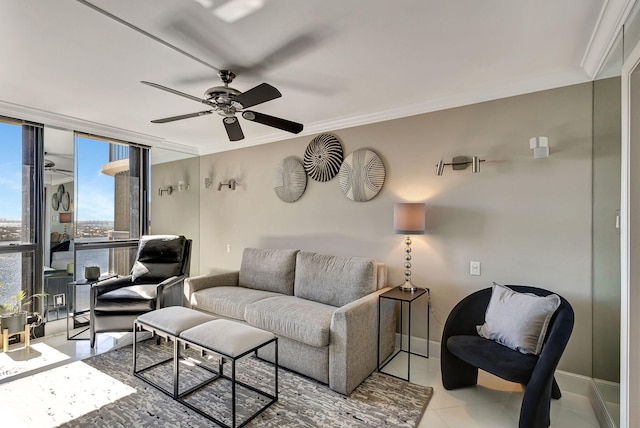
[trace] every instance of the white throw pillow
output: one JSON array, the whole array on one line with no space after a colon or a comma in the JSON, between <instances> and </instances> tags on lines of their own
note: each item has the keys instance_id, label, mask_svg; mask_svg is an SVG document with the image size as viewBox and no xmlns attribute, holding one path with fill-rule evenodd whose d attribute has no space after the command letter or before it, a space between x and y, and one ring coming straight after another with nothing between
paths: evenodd
<instances>
[{"instance_id":1,"label":"white throw pillow","mask_svg":"<svg viewBox=\"0 0 640 428\"><path fill-rule=\"evenodd\" d=\"M485 316L485 323L477 328L478 334L483 337L497 342L525 354L540 354L550 320L560 304L560 298L555 294L543 297L527 293L520 293L494 282L492 294Z\"/></svg>"}]
</instances>

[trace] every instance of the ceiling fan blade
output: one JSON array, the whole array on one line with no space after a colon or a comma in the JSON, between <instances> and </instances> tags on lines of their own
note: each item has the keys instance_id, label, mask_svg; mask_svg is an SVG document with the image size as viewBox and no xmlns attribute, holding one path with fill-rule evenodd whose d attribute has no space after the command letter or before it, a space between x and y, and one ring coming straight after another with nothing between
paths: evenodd
<instances>
[{"instance_id":1,"label":"ceiling fan blade","mask_svg":"<svg viewBox=\"0 0 640 428\"><path fill-rule=\"evenodd\" d=\"M230 141L238 141L244 139L244 135L239 122L236 117L226 117L222 119L224 125Z\"/></svg>"},{"instance_id":2,"label":"ceiling fan blade","mask_svg":"<svg viewBox=\"0 0 640 428\"><path fill-rule=\"evenodd\" d=\"M246 108L269 101L282 96L282 94L274 87L266 83L263 83L233 98L233 101L242 105L242 108Z\"/></svg>"},{"instance_id":3,"label":"ceiling fan blade","mask_svg":"<svg viewBox=\"0 0 640 428\"><path fill-rule=\"evenodd\" d=\"M153 120L150 122L155 123L165 123L195 117L207 115L213 113L213 110L210 110L206 111L202 111L200 112L181 115L164 118L160 119Z\"/></svg>"},{"instance_id":4,"label":"ceiling fan blade","mask_svg":"<svg viewBox=\"0 0 640 428\"><path fill-rule=\"evenodd\" d=\"M276 128L289 132L296 134L300 133L303 129L303 125L299 123L276 117L268 115L253 111L243 111L242 116L247 120L259 123Z\"/></svg>"},{"instance_id":5,"label":"ceiling fan blade","mask_svg":"<svg viewBox=\"0 0 640 428\"><path fill-rule=\"evenodd\" d=\"M145 81L141 81L143 84L159 89L190 99L195 101L215 107L216 104L207 100L187 94L152 82Z\"/></svg>"}]
</instances>

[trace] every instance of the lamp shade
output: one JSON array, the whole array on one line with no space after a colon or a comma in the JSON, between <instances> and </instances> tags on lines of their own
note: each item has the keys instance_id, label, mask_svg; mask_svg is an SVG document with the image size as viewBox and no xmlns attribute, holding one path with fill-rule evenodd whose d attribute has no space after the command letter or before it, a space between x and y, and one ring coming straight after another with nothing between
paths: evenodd
<instances>
[{"instance_id":1,"label":"lamp shade","mask_svg":"<svg viewBox=\"0 0 640 428\"><path fill-rule=\"evenodd\" d=\"M410 235L425 234L425 203L394 203L394 232L398 234Z\"/></svg>"},{"instance_id":2,"label":"lamp shade","mask_svg":"<svg viewBox=\"0 0 640 428\"><path fill-rule=\"evenodd\" d=\"M59 223L72 223L73 219L72 217L72 213L68 212L69 213L59 213Z\"/></svg>"}]
</instances>

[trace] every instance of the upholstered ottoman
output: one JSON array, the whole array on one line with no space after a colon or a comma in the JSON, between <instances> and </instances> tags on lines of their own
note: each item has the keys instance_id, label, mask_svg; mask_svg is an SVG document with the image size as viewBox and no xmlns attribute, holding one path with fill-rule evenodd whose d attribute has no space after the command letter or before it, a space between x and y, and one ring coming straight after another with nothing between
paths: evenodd
<instances>
[{"instance_id":1,"label":"upholstered ottoman","mask_svg":"<svg viewBox=\"0 0 640 428\"><path fill-rule=\"evenodd\" d=\"M202 312L179 306L171 306L146 313L140 316L134 321L133 358L133 374L137 377L175 398L178 398L178 367L179 363L178 352L178 343L175 339L180 333L193 327L207 322L217 318ZM137 364L137 333L140 331L148 331L157 336L162 337L169 341L173 341L174 347L173 357L158 362L142 369L138 369ZM169 362L173 362L173 391L168 391L149 378L141 374L158 366Z\"/></svg>"},{"instance_id":2,"label":"upholstered ottoman","mask_svg":"<svg viewBox=\"0 0 640 428\"><path fill-rule=\"evenodd\" d=\"M231 393L231 424L226 424L219 418L214 417L200 408L186 401L187 396L206 386L206 384L178 395L177 400L208 419L222 426L231 428L242 427L278 400L278 346L277 339L274 334L248 325L224 319L216 319L183 331L179 335L176 341L185 348L195 348L204 354L212 353L220 356L222 360L228 360L231 364L231 376L224 375L223 364L220 364L219 376L211 381L226 379L230 381ZM269 393L245 382L238 380L236 376L236 361L272 343L274 344L274 380L273 393ZM266 404L245 417L244 421L238 424L236 406L237 390L238 385L267 399ZM176 359L180 358L180 347L178 345ZM179 376L175 378L179 381Z\"/></svg>"}]
</instances>

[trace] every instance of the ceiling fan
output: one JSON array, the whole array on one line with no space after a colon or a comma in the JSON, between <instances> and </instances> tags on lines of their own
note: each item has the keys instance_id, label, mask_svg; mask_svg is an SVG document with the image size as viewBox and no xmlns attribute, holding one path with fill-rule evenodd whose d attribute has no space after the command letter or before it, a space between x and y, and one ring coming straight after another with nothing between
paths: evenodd
<instances>
[{"instance_id":1,"label":"ceiling fan","mask_svg":"<svg viewBox=\"0 0 640 428\"><path fill-rule=\"evenodd\" d=\"M57 168L54 166L56 165L54 161L45 158L44 162L44 166L45 172L57 173L62 175L69 176L73 176L73 171L67 169Z\"/></svg>"},{"instance_id":2,"label":"ceiling fan","mask_svg":"<svg viewBox=\"0 0 640 428\"><path fill-rule=\"evenodd\" d=\"M303 124L245 109L280 97L281 93L274 87L266 83L261 84L244 92L228 86L235 77L234 73L228 70L219 70L218 75L225 86L214 86L206 91L203 98L196 97L152 82L140 81L142 83L204 104L212 108L203 111L153 120L152 123L164 123L216 113L223 117L223 123L230 141L239 141L245 137L236 115L237 112L241 112L242 117L247 120L276 128L296 134L303 130Z\"/></svg>"}]
</instances>

